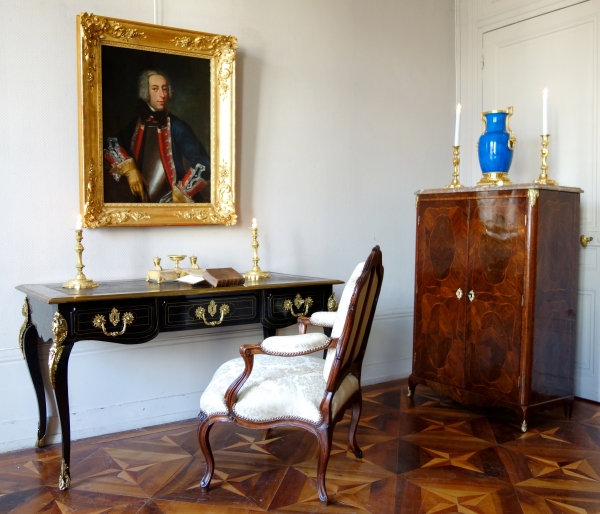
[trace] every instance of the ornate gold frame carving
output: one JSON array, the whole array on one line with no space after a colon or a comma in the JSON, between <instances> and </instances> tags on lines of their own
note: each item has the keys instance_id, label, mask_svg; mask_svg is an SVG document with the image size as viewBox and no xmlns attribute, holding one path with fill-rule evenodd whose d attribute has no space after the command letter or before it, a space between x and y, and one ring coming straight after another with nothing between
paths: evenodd
<instances>
[{"instance_id":1,"label":"ornate gold frame carving","mask_svg":"<svg viewBox=\"0 0 600 514\"><path fill-rule=\"evenodd\" d=\"M49 358L48 363L50 380L53 390L55 387L55 376L60 358L64 349L63 343L68 334L68 326L64 317L59 312L55 312L52 322L51 327L53 335L53 342L49 352Z\"/></svg>"},{"instance_id":2,"label":"ornate gold frame carving","mask_svg":"<svg viewBox=\"0 0 600 514\"><path fill-rule=\"evenodd\" d=\"M235 37L203 33L130 21L111 19L86 13L77 16L79 99L80 179L80 205L84 227L187 225L220 224L230 226L237 222L235 203L235 65L237 42ZM206 145L211 164L210 203L104 203L104 188L102 110L102 65L101 50L104 45L206 59L210 59L210 145Z\"/></svg>"}]
</instances>

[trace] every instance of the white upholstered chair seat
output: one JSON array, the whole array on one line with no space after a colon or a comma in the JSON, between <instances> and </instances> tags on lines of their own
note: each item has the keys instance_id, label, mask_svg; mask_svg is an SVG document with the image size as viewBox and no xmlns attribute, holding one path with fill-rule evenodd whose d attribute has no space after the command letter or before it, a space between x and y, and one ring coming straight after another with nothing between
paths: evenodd
<instances>
[{"instance_id":1,"label":"white upholstered chair seat","mask_svg":"<svg viewBox=\"0 0 600 514\"><path fill-rule=\"evenodd\" d=\"M319 358L305 356L283 357L267 355L255 355L252 372L238 394L237 401L233 407L235 415L245 420L261 422L284 418L292 418L306 421L318 425L322 419L319 407L324 395L326 384L323 374L324 361ZM200 399L200 408L206 415L227 414L227 409L224 398L226 390L244 370L244 362L241 357L226 362L216 371L211 382ZM332 405L333 417L349 397L359 388L358 380L352 375L348 375L341 384L333 398Z\"/></svg>"}]
</instances>

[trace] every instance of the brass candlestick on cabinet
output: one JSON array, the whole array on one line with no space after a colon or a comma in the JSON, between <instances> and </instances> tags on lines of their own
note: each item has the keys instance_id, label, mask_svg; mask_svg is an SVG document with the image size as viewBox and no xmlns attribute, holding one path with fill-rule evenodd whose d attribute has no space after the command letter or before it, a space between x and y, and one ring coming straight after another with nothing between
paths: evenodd
<instances>
[{"instance_id":1,"label":"brass candlestick on cabinet","mask_svg":"<svg viewBox=\"0 0 600 514\"><path fill-rule=\"evenodd\" d=\"M97 287L98 284L86 278L85 274L83 274L82 270L85 266L82 261L82 253L84 249L81 243L82 237L82 229L75 229L76 243L75 249L77 256L77 263L75 267L78 271L74 279L67 281L69 282L64 283L62 287L72 289L84 289Z\"/></svg>"},{"instance_id":2,"label":"brass candlestick on cabinet","mask_svg":"<svg viewBox=\"0 0 600 514\"><path fill-rule=\"evenodd\" d=\"M546 135L541 135L542 141L542 149L540 152L542 159L541 171L539 178L533 181L537 184L554 185L559 185L556 181L549 179L547 172L548 167L546 161L548 154L549 154L548 145L549 134L544 134Z\"/></svg>"},{"instance_id":3,"label":"brass candlestick on cabinet","mask_svg":"<svg viewBox=\"0 0 600 514\"><path fill-rule=\"evenodd\" d=\"M259 244L257 240L258 228L256 227L252 227L252 236L253 240L251 245L253 249L253 258L252 260L254 264L251 270L243 274L246 279L250 281L256 281L262 278L269 278L270 274L261 270L261 269L258 265L259 258L257 249L258 249Z\"/></svg>"},{"instance_id":4,"label":"brass candlestick on cabinet","mask_svg":"<svg viewBox=\"0 0 600 514\"><path fill-rule=\"evenodd\" d=\"M459 176L459 163L460 165L459 150L460 146L453 146L453 153L454 157L452 162L454 167L453 176L452 182L448 185L444 186L444 188L456 188L465 187L460 183Z\"/></svg>"}]
</instances>

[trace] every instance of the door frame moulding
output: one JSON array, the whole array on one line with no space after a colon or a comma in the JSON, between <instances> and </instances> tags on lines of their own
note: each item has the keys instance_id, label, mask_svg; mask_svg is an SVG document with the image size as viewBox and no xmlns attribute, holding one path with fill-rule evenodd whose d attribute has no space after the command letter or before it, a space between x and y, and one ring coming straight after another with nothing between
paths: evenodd
<instances>
[{"instance_id":1,"label":"door frame moulding","mask_svg":"<svg viewBox=\"0 0 600 514\"><path fill-rule=\"evenodd\" d=\"M477 21L479 27L485 27L490 30L545 14L581 3L586 2L590 0L540 0L532 2L531 0L476 0L476 3L471 0L467 3L477 8Z\"/></svg>"}]
</instances>

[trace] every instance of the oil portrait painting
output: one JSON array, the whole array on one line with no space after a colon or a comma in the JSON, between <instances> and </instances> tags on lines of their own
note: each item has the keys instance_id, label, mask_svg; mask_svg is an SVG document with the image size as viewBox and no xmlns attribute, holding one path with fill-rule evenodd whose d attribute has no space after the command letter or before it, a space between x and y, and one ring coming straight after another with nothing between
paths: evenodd
<instances>
[{"instance_id":1,"label":"oil portrait painting","mask_svg":"<svg viewBox=\"0 0 600 514\"><path fill-rule=\"evenodd\" d=\"M80 95L80 193L84 224L89 227L213 224L234 225L236 220L234 197L234 72L236 39L230 36L213 35L82 14L78 16Z\"/></svg>"}]
</instances>

